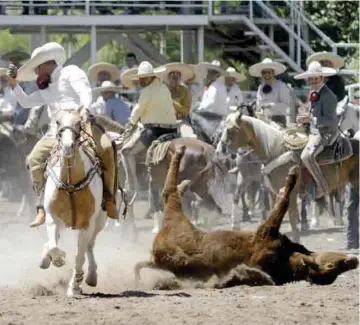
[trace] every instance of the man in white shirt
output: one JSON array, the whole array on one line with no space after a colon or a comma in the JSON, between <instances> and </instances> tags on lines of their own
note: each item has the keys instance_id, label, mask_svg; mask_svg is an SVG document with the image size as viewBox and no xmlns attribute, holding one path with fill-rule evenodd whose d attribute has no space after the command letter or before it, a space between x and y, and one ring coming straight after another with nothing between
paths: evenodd
<instances>
[{"instance_id":1,"label":"man in white shirt","mask_svg":"<svg viewBox=\"0 0 360 325\"><path fill-rule=\"evenodd\" d=\"M171 95L168 87L157 77L166 71L165 67L154 69L150 62L144 61L139 66L137 73L130 79L122 79L122 84L127 87L132 85L131 80L139 80L142 89L139 100L132 112L130 119L130 127L134 129L137 123L141 122L145 128L141 131L135 130L130 137L124 144L121 152L127 179L127 190L137 190L139 186L136 174L136 170L135 157L149 147L153 141L165 134L177 133L177 121Z\"/></svg>"},{"instance_id":2,"label":"man in white shirt","mask_svg":"<svg viewBox=\"0 0 360 325\"><path fill-rule=\"evenodd\" d=\"M249 68L250 75L254 77L262 77L263 81L258 88L256 106L257 104L257 110L261 111L264 104L268 107L263 113L272 121L278 124L282 127L286 127L286 117L292 104L290 89L281 81L275 79L275 76L285 72L286 68L283 64L274 61L266 57L263 61L254 65Z\"/></svg>"},{"instance_id":3,"label":"man in white shirt","mask_svg":"<svg viewBox=\"0 0 360 325\"><path fill-rule=\"evenodd\" d=\"M234 106L237 107L241 104L243 100L243 96L241 91L237 83L244 81L246 78L243 74L236 71L234 67L230 67L226 70L227 74L225 77L225 82L227 93L227 102L229 106L230 107Z\"/></svg>"},{"instance_id":4,"label":"man in white shirt","mask_svg":"<svg viewBox=\"0 0 360 325\"><path fill-rule=\"evenodd\" d=\"M229 107L227 101L227 93L224 81L224 77L226 73L220 66L220 62L217 60L215 60L210 63L204 62L198 64L199 69L207 71L205 89L202 99L198 108L199 111L204 111L211 112L220 116L227 116Z\"/></svg>"},{"instance_id":5,"label":"man in white shirt","mask_svg":"<svg viewBox=\"0 0 360 325\"><path fill-rule=\"evenodd\" d=\"M92 93L89 81L86 75L81 69L73 65L62 68L66 60L66 52L60 44L52 42L44 45L34 50L29 61L17 71L16 65L10 65L7 73L9 82L17 101L25 108L29 108L39 105L48 105L48 111L50 119L50 125L49 130L43 138L39 140L28 157L28 164L33 187L37 196L37 216L30 226L35 227L45 223L45 212L43 206L43 198L45 182L44 173L47 159L56 142L55 138L57 130L55 118L56 112L60 109L76 109L83 105L81 115L85 123L89 121L89 108L92 101ZM112 144L103 131L94 125L91 131L96 144L96 151L104 166L104 194L105 208L109 217L117 218L115 199L115 159ZM30 81L36 79L38 90L29 95L24 92L17 82L17 78L23 81Z\"/></svg>"},{"instance_id":6,"label":"man in white shirt","mask_svg":"<svg viewBox=\"0 0 360 325\"><path fill-rule=\"evenodd\" d=\"M119 78L119 69L115 65L108 63L104 62L100 62L94 64L89 67L88 74L90 81L94 87L100 87L104 81L110 81L115 83ZM92 111L93 111L97 114L103 114L105 109L105 102L102 96L98 96L94 98L94 102L91 106Z\"/></svg>"},{"instance_id":7,"label":"man in white shirt","mask_svg":"<svg viewBox=\"0 0 360 325\"><path fill-rule=\"evenodd\" d=\"M16 106L16 100L14 96L12 95L11 88L9 87L6 75L7 68L0 68L0 116L6 116L11 117L14 115Z\"/></svg>"}]
</instances>

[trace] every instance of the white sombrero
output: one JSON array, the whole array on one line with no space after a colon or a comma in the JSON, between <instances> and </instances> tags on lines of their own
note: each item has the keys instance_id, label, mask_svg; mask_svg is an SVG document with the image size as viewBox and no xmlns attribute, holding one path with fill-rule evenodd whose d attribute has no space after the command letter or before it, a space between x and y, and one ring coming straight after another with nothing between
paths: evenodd
<instances>
[{"instance_id":1,"label":"white sombrero","mask_svg":"<svg viewBox=\"0 0 360 325\"><path fill-rule=\"evenodd\" d=\"M226 70L227 74L226 77L231 77L235 78L236 82L240 82L246 80L246 76L243 74L236 71L235 68L231 67L230 67Z\"/></svg>"},{"instance_id":2,"label":"white sombrero","mask_svg":"<svg viewBox=\"0 0 360 325\"><path fill-rule=\"evenodd\" d=\"M110 75L110 80L114 82L114 81L118 80L119 72L119 71L118 67L113 64L108 63L104 62L100 62L94 64L90 66L88 70L89 80L92 82L97 82L97 77L100 72L104 71L109 73Z\"/></svg>"},{"instance_id":3,"label":"white sombrero","mask_svg":"<svg viewBox=\"0 0 360 325\"><path fill-rule=\"evenodd\" d=\"M138 68L137 67L133 67L135 68L128 69L123 72L120 77L121 84L125 87L128 88L133 88L134 86L134 82L132 78L136 75L137 75Z\"/></svg>"},{"instance_id":4,"label":"white sombrero","mask_svg":"<svg viewBox=\"0 0 360 325\"><path fill-rule=\"evenodd\" d=\"M344 66L344 59L342 58L338 55L334 53L324 51L322 52L318 52L313 54L307 58L306 63L308 65L312 62L316 61L320 62L321 61L328 61L332 62L333 66L338 69Z\"/></svg>"},{"instance_id":5,"label":"white sombrero","mask_svg":"<svg viewBox=\"0 0 360 325\"><path fill-rule=\"evenodd\" d=\"M170 64L166 64L163 66L167 69L166 70L163 74L162 72L163 79L167 80L168 78L169 73L175 71L179 71L181 74L181 81L183 82L187 80L192 78L194 74L192 67L190 67L190 65L183 63L168 63Z\"/></svg>"},{"instance_id":6,"label":"white sombrero","mask_svg":"<svg viewBox=\"0 0 360 325\"><path fill-rule=\"evenodd\" d=\"M254 77L262 77L261 72L265 69L271 69L275 71L275 75L281 74L282 73L286 70L286 66L278 62L276 62L269 58L265 58L262 62L252 65L249 69L249 74Z\"/></svg>"},{"instance_id":7,"label":"white sombrero","mask_svg":"<svg viewBox=\"0 0 360 325\"><path fill-rule=\"evenodd\" d=\"M118 93L123 88L119 86L117 86L111 81L103 81L100 87L96 87L92 89L92 91L94 94L98 94L104 92L111 92Z\"/></svg>"},{"instance_id":8,"label":"white sombrero","mask_svg":"<svg viewBox=\"0 0 360 325\"><path fill-rule=\"evenodd\" d=\"M134 81L141 79L139 78L154 77L161 77L161 76L166 70L167 69L163 66L157 68L153 68L152 64L147 61L142 61L137 69L137 71L131 78L131 80Z\"/></svg>"},{"instance_id":9,"label":"white sombrero","mask_svg":"<svg viewBox=\"0 0 360 325\"><path fill-rule=\"evenodd\" d=\"M33 51L31 55L31 59L27 62L18 70L18 74L17 79L20 81L34 81L37 77L35 70L38 66L46 62L54 60L58 65L63 65L66 60L66 53L63 47L59 44L55 42L45 43L43 46L37 48Z\"/></svg>"},{"instance_id":10,"label":"white sombrero","mask_svg":"<svg viewBox=\"0 0 360 325\"><path fill-rule=\"evenodd\" d=\"M5 61L16 61L18 62L29 59L30 57L31 56L27 53L19 50L15 50L10 52L4 53L1 57L1 59Z\"/></svg>"},{"instance_id":11,"label":"white sombrero","mask_svg":"<svg viewBox=\"0 0 360 325\"><path fill-rule=\"evenodd\" d=\"M197 65L198 68L202 74L206 75L208 70L213 70L217 71L221 73L221 75L225 75L227 73L221 68L221 64L219 60L214 60L210 63L206 62L202 62Z\"/></svg>"},{"instance_id":12,"label":"white sombrero","mask_svg":"<svg viewBox=\"0 0 360 325\"><path fill-rule=\"evenodd\" d=\"M331 76L336 74L337 73L335 69L331 68L323 67L321 65L318 61L314 61L310 63L310 64L307 71L304 72L294 76L294 79L306 79L310 77L322 76L325 77Z\"/></svg>"}]
</instances>

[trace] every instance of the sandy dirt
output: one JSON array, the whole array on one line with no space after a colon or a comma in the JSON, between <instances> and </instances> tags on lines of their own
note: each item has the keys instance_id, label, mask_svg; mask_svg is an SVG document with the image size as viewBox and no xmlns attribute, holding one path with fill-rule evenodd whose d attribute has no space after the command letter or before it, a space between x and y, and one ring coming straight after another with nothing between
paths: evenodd
<instances>
[{"instance_id":1,"label":"sandy dirt","mask_svg":"<svg viewBox=\"0 0 360 325\"><path fill-rule=\"evenodd\" d=\"M293 324L319 325L324 324L359 324L358 270L345 273L334 284L327 286L313 286L305 282L294 283L279 287L239 287L221 290L211 289L191 289L172 291L158 291L150 289L158 279L168 277L166 273L144 270L142 283L140 289L135 289L133 273L133 267L136 262L148 259L152 240L151 230L152 222L142 218L145 205L143 201L137 205L139 233L139 239L137 245L124 243L120 237L119 228L109 227L101 233L95 248L96 257L99 268L99 280L98 287L94 289L83 284L83 295L77 299L68 299L65 294L66 288L74 261L75 234L69 230L63 231L60 246L67 251L66 265L59 269L52 266L47 270L41 270L38 266L43 245L46 240L45 226L35 230L28 227L29 216L19 220L14 220L16 205L1 201L0 209L0 324L14 325L23 324L35 325L50 324L117 324L149 324L167 325L178 324L227 324L257 325L276 324L282 325ZM326 220L323 220L323 228L306 234L302 239L302 243L312 250L339 250L345 247L345 233L343 228L326 229ZM255 228L257 223L246 223L243 228ZM229 222L223 218L220 227L226 228ZM289 224L285 222L281 231L289 231Z\"/></svg>"}]
</instances>

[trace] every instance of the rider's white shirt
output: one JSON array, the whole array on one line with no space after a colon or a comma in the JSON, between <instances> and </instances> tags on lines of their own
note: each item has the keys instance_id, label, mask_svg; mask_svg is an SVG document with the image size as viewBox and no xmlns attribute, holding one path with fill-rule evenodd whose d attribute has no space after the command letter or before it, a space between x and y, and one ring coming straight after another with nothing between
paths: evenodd
<instances>
[{"instance_id":1,"label":"rider's white shirt","mask_svg":"<svg viewBox=\"0 0 360 325\"><path fill-rule=\"evenodd\" d=\"M30 108L34 106L48 105L48 113L51 120L50 127L50 133L52 134L56 129L56 125L54 117L55 113L58 109L76 109L80 106L90 109L92 101L92 90L86 73L73 64L64 68L60 66L55 69L51 76L51 82L48 88L42 90L38 90L28 95L23 90L18 84L13 90L16 99L23 108Z\"/></svg>"},{"instance_id":2,"label":"rider's white shirt","mask_svg":"<svg viewBox=\"0 0 360 325\"><path fill-rule=\"evenodd\" d=\"M229 91L227 87L227 102L229 107L232 106L239 106L241 102L242 104L243 98L242 92L240 89L238 85L234 84L230 89Z\"/></svg>"},{"instance_id":3,"label":"rider's white shirt","mask_svg":"<svg viewBox=\"0 0 360 325\"><path fill-rule=\"evenodd\" d=\"M264 84L262 84L258 87L257 98L256 107L257 105L257 110L260 110L262 105L274 103L274 107L272 107L268 113L270 115L287 115L289 110L291 106L291 102L292 102L290 90L286 85L286 84L279 80L275 80L271 85L272 91L266 94L262 91Z\"/></svg>"},{"instance_id":4,"label":"rider's white shirt","mask_svg":"<svg viewBox=\"0 0 360 325\"><path fill-rule=\"evenodd\" d=\"M198 110L201 110L210 112L224 116L228 115L229 107L227 101L227 91L225 86L223 77L220 77L214 81L204 93Z\"/></svg>"}]
</instances>

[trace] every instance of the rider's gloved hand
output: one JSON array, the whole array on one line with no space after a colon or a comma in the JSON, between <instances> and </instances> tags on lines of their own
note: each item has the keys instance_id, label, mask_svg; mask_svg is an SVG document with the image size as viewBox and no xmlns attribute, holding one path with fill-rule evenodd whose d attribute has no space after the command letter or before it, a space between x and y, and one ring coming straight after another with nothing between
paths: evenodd
<instances>
[{"instance_id":1,"label":"rider's gloved hand","mask_svg":"<svg viewBox=\"0 0 360 325\"><path fill-rule=\"evenodd\" d=\"M10 85L13 88L15 88L17 84L17 79L16 81L18 70L18 69L15 64L10 64L9 66L6 74Z\"/></svg>"}]
</instances>

